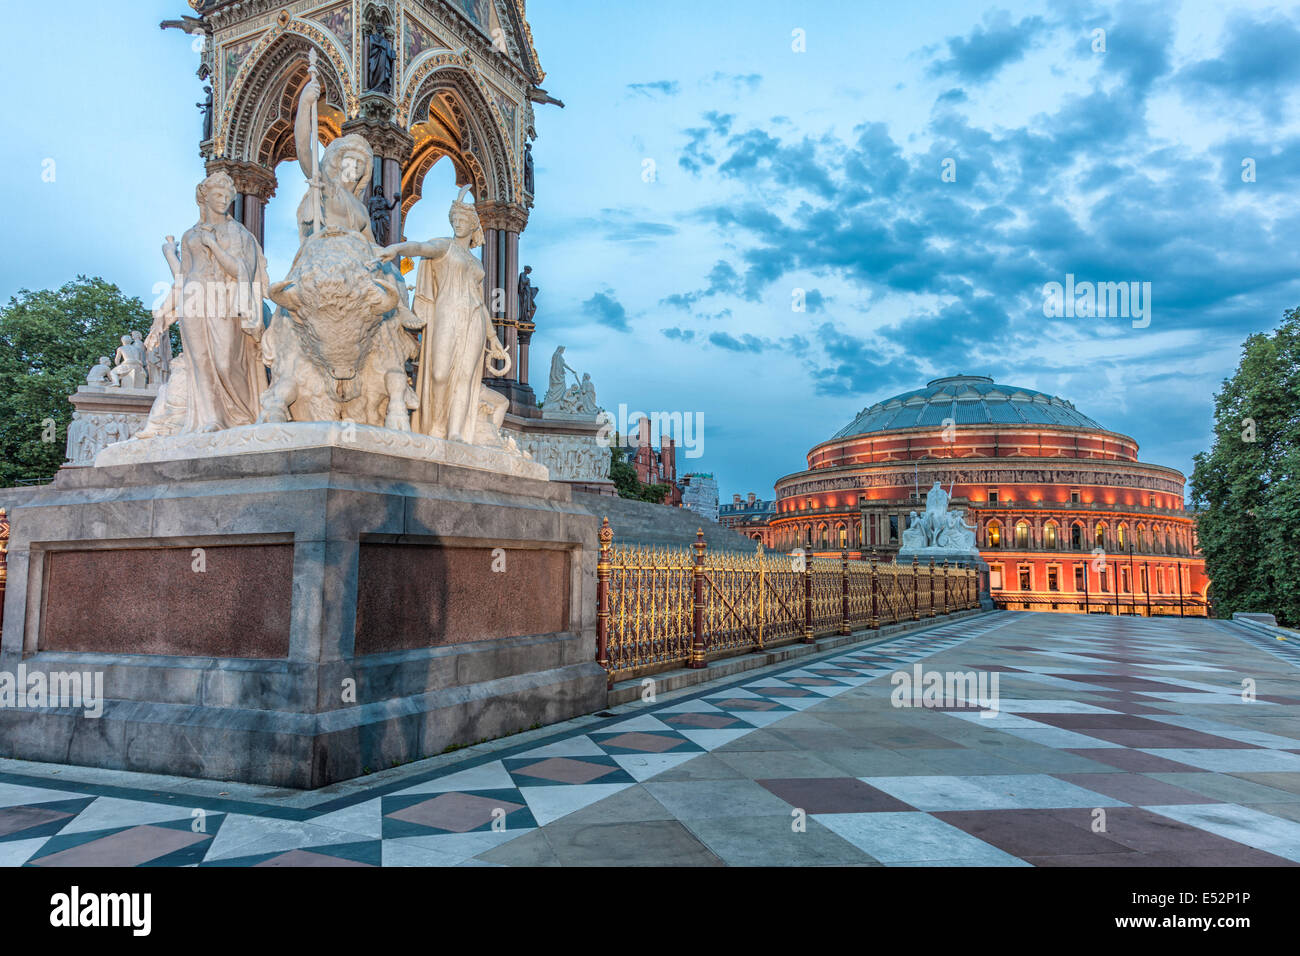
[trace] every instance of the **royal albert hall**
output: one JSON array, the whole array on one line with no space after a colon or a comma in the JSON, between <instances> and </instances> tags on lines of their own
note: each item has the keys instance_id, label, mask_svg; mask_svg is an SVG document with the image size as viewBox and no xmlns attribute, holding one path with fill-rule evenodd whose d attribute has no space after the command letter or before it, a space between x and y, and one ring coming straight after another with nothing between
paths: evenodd
<instances>
[{"instance_id":1,"label":"royal albert hall","mask_svg":"<svg viewBox=\"0 0 1300 956\"><path fill-rule=\"evenodd\" d=\"M767 527L751 534L771 549L871 555L892 561L912 511L923 512L926 492L937 480L976 531L978 547L989 568L989 585L994 601L1001 607L1046 611L1141 614L1206 614L1210 583L1196 545L1194 518L1184 509L1184 476L1173 468L1139 461L1136 440L1105 428L1062 398L970 374L940 378L864 409L852 422L808 452L808 468L777 481L775 507Z\"/></svg>"}]
</instances>

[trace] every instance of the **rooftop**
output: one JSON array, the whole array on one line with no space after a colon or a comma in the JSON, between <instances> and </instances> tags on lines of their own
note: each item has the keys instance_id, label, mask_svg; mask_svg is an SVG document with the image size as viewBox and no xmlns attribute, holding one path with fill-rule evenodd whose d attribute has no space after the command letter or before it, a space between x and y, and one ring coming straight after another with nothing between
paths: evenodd
<instances>
[{"instance_id":1,"label":"rooftop","mask_svg":"<svg viewBox=\"0 0 1300 956\"><path fill-rule=\"evenodd\" d=\"M942 427L948 418L959 426L993 424L1014 425L1050 425L1105 430L1103 426L1076 409L1072 402L1032 389L996 383L992 378L972 375L956 375L932 380L925 387L897 395L862 410L854 420L833 435L832 439L918 427Z\"/></svg>"}]
</instances>

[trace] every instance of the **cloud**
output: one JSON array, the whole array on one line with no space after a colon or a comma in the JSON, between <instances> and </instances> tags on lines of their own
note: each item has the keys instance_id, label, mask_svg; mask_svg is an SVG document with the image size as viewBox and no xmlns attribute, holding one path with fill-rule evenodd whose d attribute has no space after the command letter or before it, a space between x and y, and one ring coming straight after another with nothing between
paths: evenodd
<instances>
[{"instance_id":1,"label":"cloud","mask_svg":"<svg viewBox=\"0 0 1300 956\"><path fill-rule=\"evenodd\" d=\"M582 303L582 313L601 324L622 332L630 331L627 314L624 307L611 292L598 292Z\"/></svg>"},{"instance_id":2,"label":"cloud","mask_svg":"<svg viewBox=\"0 0 1300 956\"><path fill-rule=\"evenodd\" d=\"M1027 17L1013 24L1007 11L995 11L985 15L984 25L975 27L966 37L952 37L947 40L949 56L932 64L931 74L937 76L952 74L967 82L980 83L992 79L1004 66L1022 59L1033 44L1045 31L1046 23L1040 16Z\"/></svg>"},{"instance_id":3,"label":"cloud","mask_svg":"<svg viewBox=\"0 0 1300 956\"><path fill-rule=\"evenodd\" d=\"M1235 106L1253 105L1265 115L1277 117L1284 98L1293 93L1300 74L1300 28L1295 20L1277 16L1264 20L1255 20L1244 14L1236 14L1228 21L1219 55L1190 64L1179 71L1176 77L1190 97L1209 92L1231 99Z\"/></svg>"},{"instance_id":4,"label":"cloud","mask_svg":"<svg viewBox=\"0 0 1300 956\"><path fill-rule=\"evenodd\" d=\"M627 84L627 89L651 99L657 95L668 97L676 96L681 91L678 81L660 80L660 81L633 83Z\"/></svg>"},{"instance_id":5,"label":"cloud","mask_svg":"<svg viewBox=\"0 0 1300 956\"><path fill-rule=\"evenodd\" d=\"M742 74L727 73L716 70L711 77L711 83L730 85L735 93L744 92L755 92L761 84L762 76L756 73Z\"/></svg>"}]
</instances>

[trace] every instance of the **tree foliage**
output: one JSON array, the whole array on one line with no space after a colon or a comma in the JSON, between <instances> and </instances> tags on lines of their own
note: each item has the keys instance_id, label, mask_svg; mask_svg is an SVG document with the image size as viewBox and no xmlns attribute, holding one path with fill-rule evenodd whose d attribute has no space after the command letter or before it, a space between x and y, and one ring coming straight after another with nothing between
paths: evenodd
<instances>
[{"instance_id":1,"label":"tree foliage","mask_svg":"<svg viewBox=\"0 0 1300 956\"><path fill-rule=\"evenodd\" d=\"M644 484L639 480L634 466L624 460L624 451L615 446L612 450L610 470L610 477L619 496L624 498L662 504L670 489L668 484Z\"/></svg>"},{"instance_id":2,"label":"tree foliage","mask_svg":"<svg viewBox=\"0 0 1300 956\"><path fill-rule=\"evenodd\" d=\"M1285 624L1300 625L1300 488L1295 480L1300 469L1300 310L1286 311L1281 326L1271 334L1254 334L1244 341L1240 366L1215 397L1214 446L1196 456L1191 485L1192 503L1198 514L1198 536L1218 613L1226 617L1237 611L1269 611Z\"/></svg>"},{"instance_id":3,"label":"tree foliage","mask_svg":"<svg viewBox=\"0 0 1300 956\"><path fill-rule=\"evenodd\" d=\"M21 291L0 310L0 414L0 486L9 486L23 480L38 481L52 477L65 459L66 436L73 409L68 400L100 356L113 357L121 336L134 329L147 333L153 318L139 299L125 296L116 286L100 278L80 277L57 290Z\"/></svg>"}]
</instances>

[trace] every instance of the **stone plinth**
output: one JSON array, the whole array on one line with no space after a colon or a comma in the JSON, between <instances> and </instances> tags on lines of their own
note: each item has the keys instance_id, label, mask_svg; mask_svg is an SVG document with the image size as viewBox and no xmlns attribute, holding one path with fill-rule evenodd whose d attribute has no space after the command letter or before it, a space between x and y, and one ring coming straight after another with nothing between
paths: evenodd
<instances>
[{"instance_id":1,"label":"stone plinth","mask_svg":"<svg viewBox=\"0 0 1300 956\"><path fill-rule=\"evenodd\" d=\"M322 447L221 457L63 470L54 484L14 501L0 671L102 672L106 702L98 720L75 708L0 708L0 756L310 789L477 741L599 710L606 703L605 674L595 662L595 573L598 520L573 502L565 484L336 447Z\"/></svg>"},{"instance_id":2,"label":"stone plinth","mask_svg":"<svg viewBox=\"0 0 1300 956\"><path fill-rule=\"evenodd\" d=\"M69 399L76 409L68 430L65 467L92 466L97 454L109 445L132 437L145 426L151 408L157 396L158 386L153 385L142 388L114 387L82 385Z\"/></svg>"},{"instance_id":3,"label":"stone plinth","mask_svg":"<svg viewBox=\"0 0 1300 956\"><path fill-rule=\"evenodd\" d=\"M617 494L610 476L611 448L601 422L591 416L553 417L529 420L509 413L505 420L503 431L513 436L519 447L547 469L551 480L566 483L575 490L610 496Z\"/></svg>"},{"instance_id":4,"label":"stone plinth","mask_svg":"<svg viewBox=\"0 0 1300 956\"><path fill-rule=\"evenodd\" d=\"M549 477L546 467L524 456L499 449L446 440L418 433L345 422L290 422L249 425L207 433L192 433L118 443L104 449L94 460L98 467L206 458L215 455L225 456L333 447L388 456L483 470L510 476L545 481Z\"/></svg>"}]
</instances>

